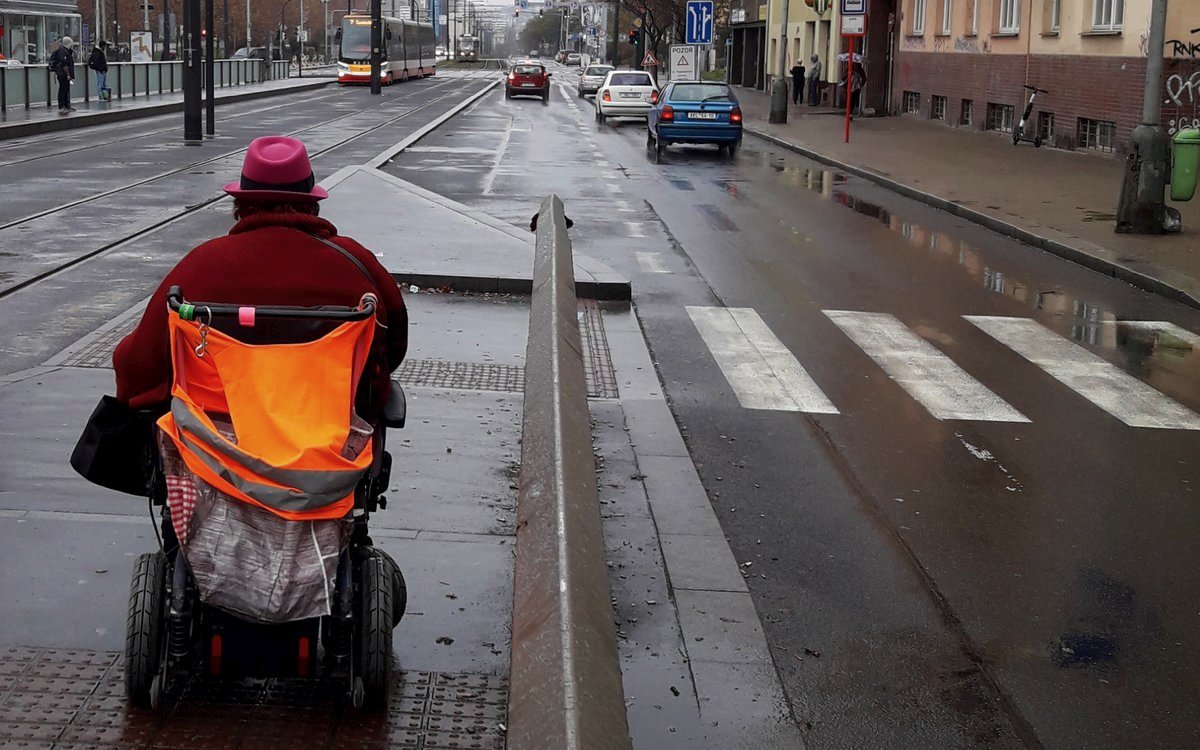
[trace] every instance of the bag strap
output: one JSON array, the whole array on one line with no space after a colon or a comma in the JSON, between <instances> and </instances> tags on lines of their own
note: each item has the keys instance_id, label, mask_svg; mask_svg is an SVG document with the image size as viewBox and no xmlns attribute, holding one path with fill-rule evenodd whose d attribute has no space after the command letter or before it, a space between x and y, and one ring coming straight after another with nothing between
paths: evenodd
<instances>
[{"instance_id":1,"label":"bag strap","mask_svg":"<svg viewBox=\"0 0 1200 750\"><path fill-rule=\"evenodd\" d=\"M345 248L327 239L312 233L303 232L313 239L335 250L348 260L355 265L358 269L370 283L373 288L377 286L376 281L362 262L349 251Z\"/></svg>"}]
</instances>

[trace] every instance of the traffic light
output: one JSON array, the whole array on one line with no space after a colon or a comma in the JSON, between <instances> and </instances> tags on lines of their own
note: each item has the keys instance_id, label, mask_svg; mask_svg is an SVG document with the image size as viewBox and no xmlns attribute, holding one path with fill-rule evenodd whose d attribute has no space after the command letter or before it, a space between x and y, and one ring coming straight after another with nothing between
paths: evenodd
<instances>
[{"instance_id":1,"label":"traffic light","mask_svg":"<svg viewBox=\"0 0 1200 750\"><path fill-rule=\"evenodd\" d=\"M206 39L207 35L207 30L204 26L201 29L201 38L202 40Z\"/></svg>"},{"instance_id":2,"label":"traffic light","mask_svg":"<svg viewBox=\"0 0 1200 750\"><path fill-rule=\"evenodd\" d=\"M628 32L628 42L633 45L637 46L639 43L639 35L637 29L630 29Z\"/></svg>"}]
</instances>

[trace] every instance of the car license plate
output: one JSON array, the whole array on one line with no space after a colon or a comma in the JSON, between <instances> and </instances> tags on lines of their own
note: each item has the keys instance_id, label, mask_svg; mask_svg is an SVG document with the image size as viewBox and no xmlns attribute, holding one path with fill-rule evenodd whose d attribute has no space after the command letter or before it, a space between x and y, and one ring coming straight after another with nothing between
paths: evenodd
<instances>
[{"instance_id":1,"label":"car license plate","mask_svg":"<svg viewBox=\"0 0 1200 750\"><path fill-rule=\"evenodd\" d=\"M713 112L692 112L688 114L688 119L709 120L717 120L717 113Z\"/></svg>"},{"instance_id":2,"label":"car license plate","mask_svg":"<svg viewBox=\"0 0 1200 750\"><path fill-rule=\"evenodd\" d=\"M638 99L643 98L641 94L637 92L621 92L621 98L630 99Z\"/></svg>"},{"instance_id":3,"label":"car license plate","mask_svg":"<svg viewBox=\"0 0 1200 750\"><path fill-rule=\"evenodd\" d=\"M522 83L521 86L524 87L529 87L531 88L536 86L536 84L532 83Z\"/></svg>"}]
</instances>

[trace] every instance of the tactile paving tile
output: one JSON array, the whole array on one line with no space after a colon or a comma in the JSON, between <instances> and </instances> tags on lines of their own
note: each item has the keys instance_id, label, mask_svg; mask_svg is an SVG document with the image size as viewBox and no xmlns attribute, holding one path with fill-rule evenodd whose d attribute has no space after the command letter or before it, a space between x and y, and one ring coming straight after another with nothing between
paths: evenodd
<instances>
[{"instance_id":1,"label":"tactile paving tile","mask_svg":"<svg viewBox=\"0 0 1200 750\"><path fill-rule=\"evenodd\" d=\"M169 750L235 750L250 747L260 750L295 750L312 747L364 750L411 748L418 750L501 750L504 746L504 724L507 706L507 679L498 676L411 671L396 673L385 712L365 713L347 708L339 686L328 680L224 680L199 677L186 686L177 702L166 713L146 712L128 706L123 695L119 654L105 652L10 649L0 652L0 669L12 685L0 695L0 750L83 750Z\"/></svg>"},{"instance_id":2,"label":"tactile paving tile","mask_svg":"<svg viewBox=\"0 0 1200 750\"><path fill-rule=\"evenodd\" d=\"M578 300L581 343L584 356L585 373L589 398L617 399L619 395L614 368L604 326L602 313L597 301L589 299Z\"/></svg>"}]
</instances>

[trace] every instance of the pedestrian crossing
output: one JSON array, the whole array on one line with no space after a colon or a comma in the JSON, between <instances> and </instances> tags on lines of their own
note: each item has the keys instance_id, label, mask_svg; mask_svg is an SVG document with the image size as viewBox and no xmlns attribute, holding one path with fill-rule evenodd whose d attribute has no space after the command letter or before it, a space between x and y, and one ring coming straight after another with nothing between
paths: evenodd
<instances>
[{"instance_id":1,"label":"pedestrian crossing","mask_svg":"<svg viewBox=\"0 0 1200 750\"><path fill-rule=\"evenodd\" d=\"M1026 423L1036 420L1022 413L891 314L845 310L823 310L823 315L929 414L939 420ZM967 315L963 319L1114 418L1131 427L1178 430L1200 430L1199 415L1078 344L1063 337L1030 318ZM795 356L752 308L689 306L685 310L743 408L823 414L841 413ZM1200 337L1166 321L1120 321L1120 325L1149 330L1192 345L1200 345ZM654 261L638 258L645 268Z\"/></svg>"}]
</instances>

